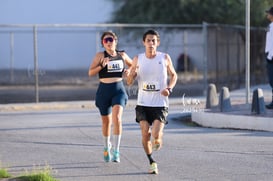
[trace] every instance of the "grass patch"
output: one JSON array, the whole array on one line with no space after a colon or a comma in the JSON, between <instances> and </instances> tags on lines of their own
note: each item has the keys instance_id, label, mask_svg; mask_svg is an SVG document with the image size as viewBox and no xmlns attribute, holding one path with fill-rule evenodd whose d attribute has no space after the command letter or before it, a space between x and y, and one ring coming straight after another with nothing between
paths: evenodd
<instances>
[{"instance_id":1,"label":"grass patch","mask_svg":"<svg viewBox=\"0 0 273 181\"><path fill-rule=\"evenodd\" d=\"M0 178L8 178L12 176L8 173L7 169L1 168L0 171Z\"/></svg>"},{"instance_id":2,"label":"grass patch","mask_svg":"<svg viewBox=\"0 0 273 181\"><path fill-rule=\"evenodd\" d=\"M31 172L27 171L23 174L20 176L16 177L12 177L11 174L9 174L6 168L3 168L0 164L0 181L2 177L3 178L10 178L11 180L22 181L59 181L59 180L54 178L52 175L53 170L50 166L46 165L46 166L42 168L40 167L35 167Z\"/></svg>"},{"instance_id":3,"label":"grass patch","mask_svg":"<svg viewBox=\"0 0 273 181\"><path fill-rule=\"evenodd\" d=\"M30 172L26 171L27 172L23 175L18 177L17 178L23 181L59 181L52 176L52 171L53 171L51 167L47 165L43 168L39 168L41 167L35 168Z\"/></svg>"},{"instance_id":4,"label":"grass patch","mask_svg":"<svg viewBox=\"0 0 273 181\"><path fill-rule=\"evenodd\" d=\"M8 173L7 169L2 166L1 161L0 164L0 178L8 178L12 176Z\"/></svg>"}]
</instances>

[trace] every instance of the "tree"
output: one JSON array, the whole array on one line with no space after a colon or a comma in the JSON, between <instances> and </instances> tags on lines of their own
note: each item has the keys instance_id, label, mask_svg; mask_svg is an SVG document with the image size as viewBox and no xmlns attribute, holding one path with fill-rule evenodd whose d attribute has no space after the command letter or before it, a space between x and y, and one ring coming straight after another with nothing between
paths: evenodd
<instances>
[{"instance_id":1,"label":"tree","mask_svg":"<svg viewBox=\"0 0 273 181\"><path fill-rule=\"evenodd\" d=\"M114 12L112 22L119 23L140 23L151 24L149 23L158 24L200 24L203 22L225 24L230 24L245 25L245 0L167 0L145 0L147 1L139 0L112 0L114 3L116 8ZM266 24L265 14L265 10L273 5L273 0L251 0L251 26L262 26Z\"/></svg>"}]
</instances>

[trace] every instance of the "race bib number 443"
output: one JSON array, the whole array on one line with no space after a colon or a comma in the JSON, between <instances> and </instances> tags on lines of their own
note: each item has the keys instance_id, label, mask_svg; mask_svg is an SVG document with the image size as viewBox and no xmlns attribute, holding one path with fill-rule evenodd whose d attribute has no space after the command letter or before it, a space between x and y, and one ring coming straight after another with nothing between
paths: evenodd
<instances>
[{"instance_id":1,"label":"race bib number 443","mask_svg":"<svg viewBox=\"0 0 273 181\"><path fill-rule=\"evenodd\" d=\"M144 84L143 82L143 90L146 91L159 91L160 90L159 83L157 82L148 82L150 83L145 82Z\"/></svg>"}]
</instances>

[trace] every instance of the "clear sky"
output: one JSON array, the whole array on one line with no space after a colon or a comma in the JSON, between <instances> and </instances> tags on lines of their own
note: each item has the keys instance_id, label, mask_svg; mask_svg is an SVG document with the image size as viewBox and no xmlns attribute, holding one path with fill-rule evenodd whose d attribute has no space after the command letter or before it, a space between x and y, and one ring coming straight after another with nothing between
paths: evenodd
<instances>
[{"instance_id":1,"label":"clear sky","mask_svg":"<svg viewBox=\"0 0 273 181\"><path fill-rule=\"evenodd\" d=\"M106 23L110 21L113 8L111 0L0 0L0 23L5 25L10 24L89 24ZM38 32L38 53L39 65L41 69L51 69L81 67L88 67L91 59L94 55L96 51L96 36L95 32L85 33L77 32L75 31L71 33L60 33L52 31L54 33L44 33ZM16 68L26 68L33 67L33 37L31 29L26 33L15 31L14 36L14 50L13 54L14 60L13 66ZM6 28L0 28L0 68L8 68L11 64L10 35Z\"/></svg>"},{"instance_id":2,"label":"clear sky","mask_svg":"<svg viewBox=\"0 0 273 181\"><path fill-rule=\"evenodd\" d=\"M111 0L0 0L0 24L52 24L81 23L104 23L109 20L112 12L112 4Z\"/></svg>"}]
</instances>

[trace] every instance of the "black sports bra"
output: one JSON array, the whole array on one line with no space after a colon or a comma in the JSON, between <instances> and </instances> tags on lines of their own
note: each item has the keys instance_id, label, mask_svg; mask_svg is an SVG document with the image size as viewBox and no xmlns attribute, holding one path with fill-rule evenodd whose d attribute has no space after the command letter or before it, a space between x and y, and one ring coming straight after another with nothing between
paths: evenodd
<instances>
[{"instance_id":1,"label":"black sports bra","mask_svg":"<svg viewBox=\"0 0 273 181\"><path fill-rule=\"evenodd\" d=\"M124 61L122 57L119 52L125 52L123 51L117 51L117 56L113 57L109 55L105 50L104 52L104 57L109 57L110 59L109 63L103 68L100 71L98 75L99 75L99 78L111 78L118 77L118 78L122 77L123 72L125 67Z\"/></svg>"}]
</instances>

